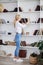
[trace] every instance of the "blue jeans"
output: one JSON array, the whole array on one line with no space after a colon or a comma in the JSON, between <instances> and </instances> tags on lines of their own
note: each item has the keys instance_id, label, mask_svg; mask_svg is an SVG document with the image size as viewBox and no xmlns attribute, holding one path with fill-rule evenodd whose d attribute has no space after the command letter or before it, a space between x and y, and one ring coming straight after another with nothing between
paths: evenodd
<instances>
[{"instance_id":1,"label":"blue jeans","mask_svg":"<svg viewBox=\"0 0 43 65\"><path fill-rule=\"evenodd\" d=\"M15 55L17 57L19 57L19 52L21 40L21 34L17 33L15 37L16 46Z\"/></svg>"}]
</instances>

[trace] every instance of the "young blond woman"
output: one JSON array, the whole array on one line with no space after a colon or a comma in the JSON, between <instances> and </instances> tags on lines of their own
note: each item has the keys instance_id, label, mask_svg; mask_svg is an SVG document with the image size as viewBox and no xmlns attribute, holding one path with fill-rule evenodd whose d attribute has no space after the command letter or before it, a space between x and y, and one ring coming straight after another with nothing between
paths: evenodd
<instances>
[{"instance_id":1,"label":"young blond woman","mask_svg":"<svg viewBox=\"0 0 43 65\"><path fill-rule=\"evenodd\" d=\"M15 16L14 25L16 32L15 39L16 45L16 49L14 54L15 56L14 55L14 60L18 62L21 62L24 61L19 58L19 53L21 40L22 32L23 32L24 34L23 29L26 25L28 23L26 23L21 22L20 24L21 16L18 14Z\"/></svg>"}]
</instances>

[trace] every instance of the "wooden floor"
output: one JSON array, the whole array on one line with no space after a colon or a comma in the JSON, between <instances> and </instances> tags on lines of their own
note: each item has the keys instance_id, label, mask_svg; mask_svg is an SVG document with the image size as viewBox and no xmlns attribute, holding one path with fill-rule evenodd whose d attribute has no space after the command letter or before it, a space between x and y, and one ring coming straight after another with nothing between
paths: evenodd
<instances>
[{"instance_id":1,"label":"wooden floor","mask_svg":"<svg viewBox=\"0 0 43 65\"><path fill-rule=\"evenodd\" d=\"M0 65L31 65L33 64L29 64L29 61L25 59L24 61L20 63L21 62L17 63L19 62L15 62L14 63L13 58L7 57L1 57L0 55ZM36 65L40 65L42 64L38 64Z\"/></svg>"}]
</instances>

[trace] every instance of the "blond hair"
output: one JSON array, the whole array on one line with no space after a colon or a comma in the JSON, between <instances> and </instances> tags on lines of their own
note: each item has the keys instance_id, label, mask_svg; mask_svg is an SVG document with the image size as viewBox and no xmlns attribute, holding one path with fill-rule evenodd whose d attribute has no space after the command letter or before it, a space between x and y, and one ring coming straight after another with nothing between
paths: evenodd
<instances>
[{"instance_id":1,"label":"blond hair","mask_svg":"<svg viewBox=\"0 0 43 65\"><path fill-rule=\"evenodd\" d=\"M15 20L19 20L21 17L18 13L15 17Z\"/></svg>"}]
</instances>

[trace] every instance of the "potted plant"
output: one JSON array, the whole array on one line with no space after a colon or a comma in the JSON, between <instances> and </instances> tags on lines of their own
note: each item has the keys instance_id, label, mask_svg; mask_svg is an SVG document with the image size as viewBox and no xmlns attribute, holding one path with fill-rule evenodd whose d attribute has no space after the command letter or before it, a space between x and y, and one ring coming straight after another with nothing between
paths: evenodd
<instances>
[{"instance_id":1,"label":"potted plant","mask_svg":"<svg viewBox=\"0 0 43 65\"><path fill-rule=\"evenodd\" d=\"M37 64L38 60L38 55L36 53L32 53L31 55L30 53L29 59L29 63L33 64Z\"/></svg>"},{"instance_id":2,"label":"potted plant","mask_svg":"<svg viewBox=\"0 0 43 65\"><path fill-rule=\"evenodd\" d=\"M39 50L43 50L43 41L39 41L37 45L38 48L39 46Z\"/></svg>"},{"instance_id":3,"label":"potted plant","mask_svg":"<svg viewBox=\"0 0 43 65\"><path fill-rule=\"evenodd\" d=\"M38 60L43 60L43 41L39 41L37 47L39 47L40 53L39 57L40 59Z\"/></svg>"}]
</instances>

